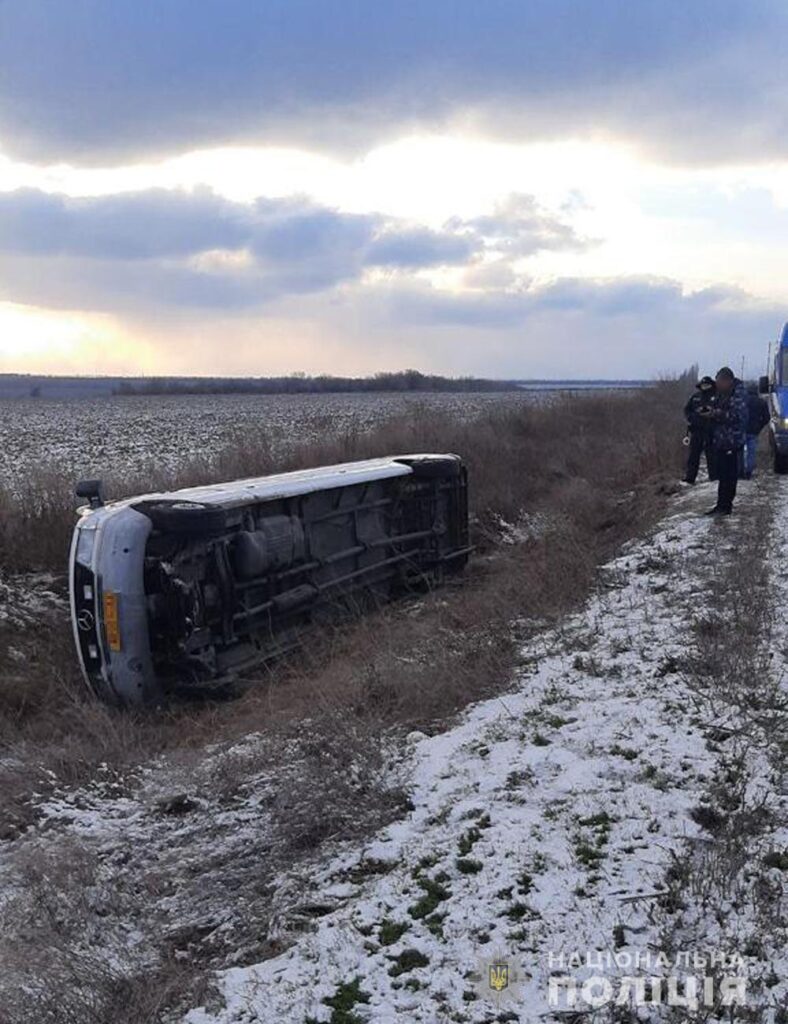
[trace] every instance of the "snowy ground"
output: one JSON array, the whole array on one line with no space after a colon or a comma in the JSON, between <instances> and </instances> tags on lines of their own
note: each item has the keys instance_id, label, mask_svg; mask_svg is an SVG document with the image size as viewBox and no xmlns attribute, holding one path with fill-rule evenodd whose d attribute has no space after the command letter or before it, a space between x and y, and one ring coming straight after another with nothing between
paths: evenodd
<instances>
[{"instance_id":1,"label":"snowy ground","mask_svg":"<svg viewBox=\"0 0 788 1024\"><path fill-rule=\"evenodd\" d=\"M688 697L682 672L692 614L705 607L704 573L720 557L736 557L735 537L756 505L776 502L774 480L743 495L738 520L711 521L696 514L711 498L707 484L681 500L653 538L636 544L603 570L599 592L562 630L543 636L523 652L523 671L513 692L471 708L458 728L431 738L414 736L409 781L414 812L361 847L342 850L300 877L282 878L279 888L330 910L283 954L256 965L229 970L219 978L225 1006L219 1012L196 1008L187 1017L188 1024L331 1021L418 1022L552 1019L557 1007L549 1005L549 975L605 976L618 994L615 977L672 973L671 969L632 970L626 954L751 955L756 978L768 980L757 994L756 1020L779 1020L774 1008L786 1000L785 863L752 865L759 885L778 887L770 935L757 933L761 923L734 900L736 949L725 927L730 905L703 905L696 893L683 891L675 868L690 850L713 841L692 814L704 800L721 755L713 737L714 725ZM764 841L771 851L788 849L786 793L776 784L774 828ZM687 900L696 917L693 946L675 948L673 920ZM490 985L488 966L497 962L509 967L510 986L498 997ZM561 967L599 954L619 958L603 970ZM663 1007L641 1007L639 1019L661 1019ZM757 783L774 787L776 778L764 766ZM788 524L779 520L776 543L788 536ZM773 598L784 606L785 578Z\"/></svg>"},{"instance_id":2,"label":"snowy ground","mask_svg":"<svg viewBox=\"0 0 788 1024\"><path fill-rule=\"evenodd\" d=\"M501 393L350 394L302 395L129 396L83 400L15 399L0 402L0 485L12 486L31 468L64 471L77 477L108 476L121 471L126 477L155 468L161 471L178 469L189 456L209 457L223 451L239 437L254 445L264 439L279 454L296 445L343 434L360 433L388 418L410 413L421 406L467 420L502 404L543 402L546 396L526 391Z\"/></svg>"},{"instance_id":3,"label":"snowy ground","mask_svg":"<svg viewBox=\"0 0 788 1024\"><path fill-rule=\"evenodd\" d=\"M453 729L431 737L415 734L391 755L390 786L407 788L413 810L362 843L322 848L319 856L284 869L278 866L275 807L284 790L298 803L298 772L290 763L272 774L263 736L174 765L161 758L127 780L110 771L87 786L58 793L42 785L34 823L0 848L5 905L24 917L28 866L44 856L55 916L62 923L69 901L84 900L77 933L58 932L70 953L100 944L101 960L142 972L163 941L178 963L188 962L204 936L214 936L225 967L215 977L215 992L182 1018L184 1024L359 1024L577 1020L730 1020L730 1012L673 1010L657 998L650 1007L592 1006L582 981L610 984L613 994L638 991L622 977L686 974L686 957L708 954L745 957L749 1019L774 1024L788 1021L788 872L786 694L782 674L788 640L781 618L788 601L788 575L773 554L788 547L788 483L769 476L743 487L736 517L714 522L697 514L713 502L709 484L683 494L651 537L635 542L600 572L597 589L581 612L526 645L510 692L471 707ZM710 636L741 678L705 677L696 662L715 655ZM737 643L742 597L759 611L746 624L757 644ZM632 968L634 955L684 959L680 972L663 962ZM500 994L490 985L490 965L506 964L509 984ZM550 977L564 977L557 1006L550 1002ZM571 984L578 985L576 1006L566 1004ZM140 898L150 913L140 926Z\"/></svg>"}]
</instances>

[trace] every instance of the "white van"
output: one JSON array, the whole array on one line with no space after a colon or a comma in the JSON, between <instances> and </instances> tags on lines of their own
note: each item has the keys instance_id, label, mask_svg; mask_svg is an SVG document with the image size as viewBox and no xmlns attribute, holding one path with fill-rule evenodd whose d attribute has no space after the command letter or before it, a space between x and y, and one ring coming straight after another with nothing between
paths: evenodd
<instances>
[{"instance_id":1,"label":"white van","mask_svg":"<svg viewBox=\"0 0 788 1024\"><path fill-rule=\"evenodd\" d=\"M328 621L376 604L419 585L438 585L445 575L462 570L469 556L467 474L459 456L421 454L375 459L136 497L104 504L100 481L82 481L76 493L90 503L79 510L70 557L71 610L76 647L85 678L98 695L113 702L131 704L159 700L168 692L221 685L301 643L310 622Z\"/></svg>"}]
</instances>

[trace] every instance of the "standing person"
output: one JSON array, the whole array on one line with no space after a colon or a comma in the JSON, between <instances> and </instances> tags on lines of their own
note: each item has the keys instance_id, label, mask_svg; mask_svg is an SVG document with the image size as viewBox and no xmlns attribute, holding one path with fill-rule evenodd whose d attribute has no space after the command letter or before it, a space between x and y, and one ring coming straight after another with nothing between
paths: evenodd
<instances>
[{"instance_id":1,"label":"standing person","mask_svg":"<svg viewBox=\"0 0 788 1024\"><path fill-rule=\"evenodd\" d=\"M768 404L758 393L757 385L749 385L747 389L748 417L746 442L744 452L744 465L743 476L746 480L751 478L755 469L758 437L760 433L770 420L770 412Z\"/></svg>"},{"instance_id":2,"label":"standing person","mask_svg":"<svg viewBox=\"0 0 788 1024\"><path fill-rule=\"evenodd\" d=\"M736 493L740 460L746 439L748 416L747 394L744 384L737 378L729 367L722 367L715 377L716 395L713 405L708 415L713 425L712 441L714 449L714 459L718 477L718 489L717 504L706 514L713 515L730 515Z\"/></svg>"},{"instance_id":3,"label":"standing person","mask_svg":"<svg viewBox=\"0 0 788 1024\"><path fill-rule=\"evenodd\" d=\"M716 480L716 474L714 470L712 440L712 424L709 414L716 389L714 379L705 375L696 385L696 389L688 400L684 408L684 414L687 421L689 445L684 481L690 484L695 484L699 469L701 454L705 453L709 480Z\"/></svg>"}]
</instances>

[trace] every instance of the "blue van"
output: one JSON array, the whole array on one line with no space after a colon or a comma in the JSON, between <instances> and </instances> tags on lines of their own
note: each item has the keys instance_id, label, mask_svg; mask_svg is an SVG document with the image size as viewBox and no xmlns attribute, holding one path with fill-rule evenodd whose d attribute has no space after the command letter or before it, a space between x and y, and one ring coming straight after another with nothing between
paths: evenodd
<instances>
[{"instance_id":1,"label":"blue van","mask_svg":"<svg viewBox=\"0 0 788 1024\"><path fill-rule=\"evenodd\" d=\"M761 394L768 395L771 415L770 426L770 434L774 471L779 474L788 473L788 322L782 330L770 368L770 375L761 377L759 381L759 390Z\"/></svg>"}]
</instances>

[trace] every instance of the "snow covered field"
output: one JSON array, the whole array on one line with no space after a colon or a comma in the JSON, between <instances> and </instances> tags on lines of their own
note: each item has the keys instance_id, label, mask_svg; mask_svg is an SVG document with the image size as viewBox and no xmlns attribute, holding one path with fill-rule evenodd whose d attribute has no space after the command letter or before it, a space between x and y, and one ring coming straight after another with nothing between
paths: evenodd
<instances>
[{"instance_id":1,"label":"snow covered field","mask_svg":"<svg viewBox=\"0 0 788 1024\"><path fill-rule=\"evenodd\" d=\"M463 418L473 418L493 404L542 401L544 396L525 391L518 393L349 394L252 396L248 395L119 397L74 401L61 401L42 399L0 400L0 484L10 483L29 467L62 469L80 478L112 473L129 476L151 468L170 470L197 455L209 457L226 448L237 437L246 436L252 443L263 436L278 451L329 436L362 431L388 418L422 407Z\"/></svg>"},{"instance_id":2,"label":"snow covered field","mask_svg":"<svg viewBox=\"0 0 788 1024\"><path fill-rule=\"evenodd\" d=\"M433 736L414 734L390 749L384 775L392 791L405 787L411 810L360 843L324 844L317 855L287 867L276 857L283 820L274 810L283 793L298 804L298 766L284 761L276 773L260 754L269 740L260 734L175 764L163 756L127 780L110 768L86 786L60 790L41 784L35 821L11 842L0 841L5 922L24 920L25 901L53 899L53 918L86 921L76 934L59 931L65 949L47 969L89 965L88 984L99 984L97 962L139 973L154 969L156 943L172 950L173 962L188 965L201 939L227 952L219 973L190 964L215 985L186 1016L154 1018L186 1024L369 1024L568 1020L625 1021L746 1020L784 1024L788 1010L788 787L786 783L788 701L783 674L788 639L782 625L788 581L776 553L788 546L787 481L767 476L743 486L736 516L719 522L698 515L714 497L707 484L679 497L652 536L632 543L600 572L594 593L582 610L525 645L509 692L471 707L454 727ZM704 1007L704 980L716 996L744 985L745 1008ZM646 977L661 977L664 989L638 989ZM696 1009L686 974L701 978ZM30 891L28 865L46 864ZM710 968L697 968L694 957L710 957ZM651 1005L633 1005L647 991Z\"/></svg>"}]
</instances>

